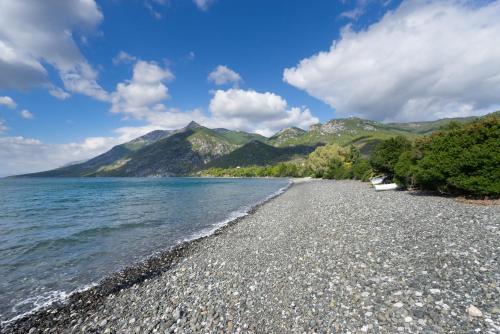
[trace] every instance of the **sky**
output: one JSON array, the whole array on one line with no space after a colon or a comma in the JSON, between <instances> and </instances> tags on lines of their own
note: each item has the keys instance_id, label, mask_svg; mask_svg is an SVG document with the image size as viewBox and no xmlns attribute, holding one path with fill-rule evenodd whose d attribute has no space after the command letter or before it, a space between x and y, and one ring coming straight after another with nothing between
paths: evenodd
<instances>
[{"instance_id":1,"label":"sky","mask_svg":"<svg viewBox=\"0 0 500 334\"><path fill-rule=\"evenodd\" d=\"M432 120L447 117L481 115L500 108L500 1L433 0L286 0L1 0L0 5L0 176L38 171L58 167L70 162L88 159L117 145L153 130L181 128L192 120L206 126L253 132L268 136L286 127L297 126L306 129L313 124L336 118L356 116L384 122Z\"/></svg>"}]
</instances>

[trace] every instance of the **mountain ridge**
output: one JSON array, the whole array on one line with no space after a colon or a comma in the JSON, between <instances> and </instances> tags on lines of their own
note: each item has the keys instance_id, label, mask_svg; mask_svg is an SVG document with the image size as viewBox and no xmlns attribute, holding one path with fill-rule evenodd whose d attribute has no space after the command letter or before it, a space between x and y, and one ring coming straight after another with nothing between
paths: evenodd
<instances>
[{"instance_id":1,"label":"mountain ridge","mask_svg":"<svg viewBox=\"0 0 500 334\"><path fill-rule=\"evenodd\" d=\"M353 117L354 118L335 119L313 125L307 131L296 127L282 129L269 138L257 134L220 128L210 129L192 121L183 128L175 130L155 130L125 143L115 146L108 151L84 162L71 164L52 170L15 176L16 177L82 177L110 176L175 176L190 175L195 172L211 167L231 167L270 164L306 156L318 146L333 143L341 145L356 145L363 155L368 155L380 141L399 135L415 138L441 129L451 122L467 123L481 117L452 118L423 122L395 123L384 123ZM495 111L494 116L500 113Z\"/></svg>"}]
</instances>

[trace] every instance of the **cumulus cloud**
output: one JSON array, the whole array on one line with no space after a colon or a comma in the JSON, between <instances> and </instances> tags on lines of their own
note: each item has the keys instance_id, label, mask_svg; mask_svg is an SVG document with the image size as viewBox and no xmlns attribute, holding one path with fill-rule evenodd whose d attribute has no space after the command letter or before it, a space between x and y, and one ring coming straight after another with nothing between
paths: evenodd
<instances>
[{"instance_id":1,"label":"cumulus cloud","mask_svg":"<svg viewBox=\"0 0 500 334\"><path fill-rule=\"evenodd\" d=\"M34 114L29 111L30 110L23 109L20 113L22 118L27 119L32 119L34 118Z\"/></svg>"},{"instance_id":2,"label":"cumulus cloud","mask_svg":"<svg viewBox=\"0 0 500 334\"><path fill-rule=\"evenodd\" d=\"M221 85L228 84L232 83L236 85L242 80L241 76L236 72L224 65L219 65L218 67L211 72L208 76L208 80L216 84L217 85Z\"/></svg>"},{"instance_id":3,"label":"cumulus cloud","mask_svg":"<svg viewBox=\"0 0 500 334\"><path fill-rule=\"evenodd\" d=\"M147 119L150 114L164 110L165 106L161 102L168 98L168 88L165 84L166 81L173 79L173 74L166 68L161 67L156 63L139 60L135 63L133 73L132 79L118 84L116 90L112 95L112 106L111 111L114 113L124 113L138 119Z\"/></svg>"},{"instance_id":4,"label":"cumulus cloud","mask_svg":"<svg viewBox=\"0 0 500 334\"><path fill-rule=\"evenodd\" d=\"M175 77L170 71L154 62L139 60L134 65L132 78L117 85L116 91L112 95L112 103L111 112L122 114L129 118L145 121L147 125L140 127L123 127L118 130L121 135L131 139L156 129L176 129L184 126L193 120L208 127L223 127L260 133L270 135L284 127L295 126L306 128L319 120L306 108L289 108L285 99L273 93L268 92L262 93L251 90L243 90L235 88L227 90L217 90L210 102L208 116L200 109L185 111L167 107L164 102L169 98L167 82Z\"/></svg>"},{"instance_id":5,"label":"cumulus cloud","mask_svg":"<svg viewBox=\"0 0 500 334\"><path fill-rule=\"evenodd\" d=\"M12 109L15 109L17 105L16 103L11 97L7 96L0 96L0 106L5 106Z\"/></svg>"},{"instance_id":6,"label":"cumulus cloud","mask_svg":"<svg viewBox=\"0 0 500 334\"><path fill-rule=\"evenodd\" d=\"M377 23L361 31L354 31L348 26L343 29L340 39L332 44L330 50L319 53L301 61L297 66L284 70L284 81L327 103L341 116L354 115L373 119L402 121L423 120L485 113L499 106L500 100L498 93L500 89L500 43L496 42L500 33L500 0L481 5L466 1L406 1L394 11L388 13Z\"/></svg>"},{"instance_id":7,"label":"cumulus cloud","mask_svg":"<svg viewBox=\"0 0 500 334\"><path fill-rule=\"evenodd\" d=\"M74 37L94 30L101 21L103 16L94 0L75 0L59 1L55 0L41 1L17 0L3 0L0 5L0 89L27 89L38 86L52 87L49 81L46 66L51 66L57 70L66 90L90 96L100 100L108 100L107 94L97 82L97 73L82 55L75 42Z\"/></svg>"},{"instance_id":8,"label":"cumulus cloud","mask_svg":"<svg viewBox=\"0 0 500 334\"><path fill-rule=\"evenodd\" d=\"M252 90L231 89L227 90L217 90L210 102L209 110L213 113L209 123L233 129L256 132L268 136L285 127L292 126L307 128L311 125L320 122L317 118L313 116L307 108L288 108L287 101L280 96L269 92L262 93Z\"/></svg>"},{"instance_id":9,"label":"cumulus cloud","mask_svg":"<svg viewBox=\"0 0 500 334\"><path fill-rule=\"evenodd\" d=\"M207 11L209 7L215 0L193 0L196 5L199 9L203 11Z\"/></svg>"}]
</instances>

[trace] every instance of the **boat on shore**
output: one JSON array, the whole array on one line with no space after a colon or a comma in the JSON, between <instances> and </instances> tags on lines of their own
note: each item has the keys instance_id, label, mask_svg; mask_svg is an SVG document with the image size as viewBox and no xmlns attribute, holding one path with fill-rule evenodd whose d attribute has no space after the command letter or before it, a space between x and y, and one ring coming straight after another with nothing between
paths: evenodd
<instances>
[{"instance_id":1,"label":"boat on shore","mask_svg":"<svg viewBox=\"0 0 500 334\"><path fill-rule=\"evenodd\" d=\"M387 184L378 184L374 185L376 191L394 190L398 189L398 185L395 183L391 183Z\"/></svg>"},{"instance_id":2,"label":"boat on shore","mask_svg":"<svg viewBox=\"0 0 500 334\"><path fill-rule=\"evenodd\" d=\"M382 184L387 177L388 176L383 175L382 176L378 176L370 179L371 184L375 186L376 185Z\"/></svg>"}]
</instances>

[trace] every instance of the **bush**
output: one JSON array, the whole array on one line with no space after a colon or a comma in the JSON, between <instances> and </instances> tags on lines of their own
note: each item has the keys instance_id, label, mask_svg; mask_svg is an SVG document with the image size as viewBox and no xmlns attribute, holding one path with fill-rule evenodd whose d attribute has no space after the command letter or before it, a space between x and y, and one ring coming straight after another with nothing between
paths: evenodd
<instances>
[{"instance_id":1,"label":"bush","mask_svg":"<svg viewBox=\"0 0 500 334\"><path fill-rule=\"evenodd\" d=\"M394 175L394 170L397 163L401 154L408 151L412 148L412 144L407 138L402 136L398 136L384 141L376 146L370 158L370 163L373 168L376 172L385 174L391 177Z\"/></svg>"},{"instance_id":2,"label":"bush","mask_svg":"<svg viewBox=\"0 0 500 334\"><path fill-rule=\"evenodd\" d=\"M460 193L480 195L500 195L500 118L492 116L460 127L455 126L451 130L437 133L417 143L416 151L421 156L416 158L412 167L401 169L410 173L421 188L436 190L448 193Z\"/></svg>"},{"instance_id":3,"label":"bush","mask_svg":"<svg viewBox=\"0 0 500 334\"><path fill-rule=\"evenodd\" d=\"M327 169L323 176L323 178L330 179L338 179L336 180L345 179L351 179L352 177L352 172L349 164L348 164L344 162L339 159L332 159L329 164Z\"/></svg>"},{"instance_id":4,"label":"bush","mask_svg":"<svg viewBox=\"0 0 500 334\"><path fill-rule=\"evenodd\" d=\"M372 169L369 162L365 159L360 158L352 164L352 174L355 179L360 180L366 182L367 180L368 182L371 177L373 173Z\"/></svg>"},{"instance_id":5,"label":"bush","mask_svg":"<svg viewBox=\"0 0 500 334\"><path fill-rule=\"evenodd\" d=\"M414 156L414 152L407 151L402 153L397 162L394 168L394 181L401 186L407 188L415 186L414 169L415 161Z\"/></svg>"},{"instance_id":6,"label":"bush","mask_svg":"<svg viewBox=\"0 0 500 334\"><path fill-rule=\"evenodd\" d=\"M325 177L331 168L332 162L339 161L343 163L346 161L346 158L349 154L349 150L336 144L332 144L319 147L313 152L309 155L306 164L308 169L312 172L313 176L320 178Z\"/></svg>"}]
</instances>

